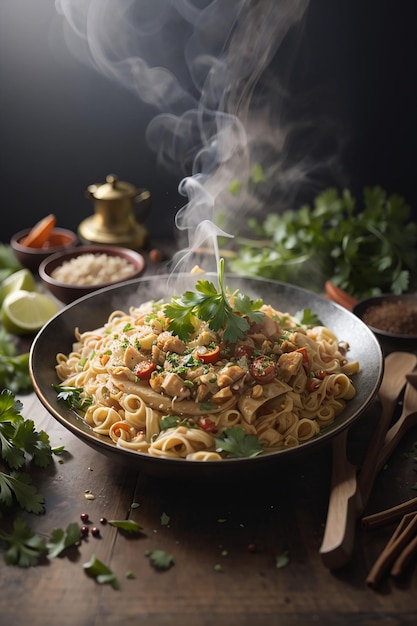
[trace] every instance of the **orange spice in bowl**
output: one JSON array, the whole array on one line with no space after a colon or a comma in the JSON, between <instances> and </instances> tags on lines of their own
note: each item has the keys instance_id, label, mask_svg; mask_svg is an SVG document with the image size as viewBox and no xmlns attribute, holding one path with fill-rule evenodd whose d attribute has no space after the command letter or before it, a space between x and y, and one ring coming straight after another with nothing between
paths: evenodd
<instances>
[{"instance_id":1,"label":"orange spice in bowl","mask_svg":"<svg viewBox=\"0 0 417 626\"><path fill-rule=\"evenodd\" d=\"M20 244L28 247L39 248L43 247L48 241L56 224L56 218L53 214L49 214L38 222L31 229L27 235L20 240Z\"/></svg>"}]
</instances>

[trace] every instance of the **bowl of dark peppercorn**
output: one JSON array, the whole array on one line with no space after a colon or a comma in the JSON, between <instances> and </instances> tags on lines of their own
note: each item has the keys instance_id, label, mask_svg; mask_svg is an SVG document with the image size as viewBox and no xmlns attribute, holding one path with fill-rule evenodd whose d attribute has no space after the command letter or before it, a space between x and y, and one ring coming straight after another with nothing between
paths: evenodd
<instances>
[{"instance_id":1,"label":"bowl of dark peppercorn","mask_svg":"<svg viewBox=\"0 0 417 626\"><path fill-rule=\"evenodd\" d=\"M353 307L353 311L375 334L385 355L397 350L413 352L417 351L417 294L404 294L400 295L388 294L383 294L361 300Z\"/></svg>"}]
</instances>

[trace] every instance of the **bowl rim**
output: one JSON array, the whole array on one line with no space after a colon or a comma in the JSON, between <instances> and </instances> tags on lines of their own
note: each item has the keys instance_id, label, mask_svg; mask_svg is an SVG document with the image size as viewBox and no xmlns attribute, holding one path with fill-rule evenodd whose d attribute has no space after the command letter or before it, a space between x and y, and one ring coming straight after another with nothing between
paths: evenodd
<instances>
[{"instance_id":1,"label":"bowl rim","mask_svg":"<svg viewBox=\"0 0 417 626\"><path fill-rule=\"evenodd\" d=\"M124 278L123 282L137 278L144 271L146 264L145 259L141 253L135 250L123 247L103 244L93 244L89 245L82 245L63 251L62 250L50 255L41 262L38 269L39 277L46 283L55 287L72 291L76 290L80 291L85 290L91 291L119 284L121 279L95 284L75 284L65 283L54 278L50 275L48 267L52 264L52 269L58 266L56 262L68 260L82 254L93 253L109 253L109 256L117 256L130 259L131 263L134 267L135 271L130 275Z\"/></svg>"},{"instance_id":2,"label":"bowl rim","mask_svg":"<svg viewBox=\"0 0 417 626\"><path fill-rule=\"evenodd\" d=\"M387 294L380 294L362 299L355 304L352 311L358 317L376 334L388 339L408 341L413 341L417 340L417 334L412 334L394 333L378 328L367 323L363 319L364 313L371 307L380 305L387 301L395 302L408 301L414 301L417 309L417 294L414 293L400 294L385 293Z\"/></svg>"},{"instance_id":3,"label":"bowl rim","mask_svg":"<svg viewBox=\"0 0 417 626\"><path fill-rule=\"evenodd\" d=\"M85 330L93 319L100 325L122 297L125 308L131 299L135 303L138 297L149 297L148 286L152 289L155 281L159 282L162 289L166 290L169 275L162 274L142 277L95 291L69 304L56 314L37 335L30 349L30 370L35 392L44 406L60 423L88 445L118 461L129 463L147 473L167 478L225 478L235 476L241 476L240 472L245 469L265 468L278 459L289 459L317 448L352 425L370 405L378 390L383 375L383 354L377 338L363 321L345 308L301 287L267 279L227 274L226 279L239 282L244 281L243 287L249 292L253 289L255 293L266 294L275 302L279 296L285 303L289 294L294 312L299 305L314 306L319 314L323 311L327 320L331 314L335 332L343 326L355 342L351 347L353 360L362 348L359 336L367 339L367 350L364 354L358 381L358 392L336 421L322 432L320 436L308 441L297 447L251 458L230 458L208 463L155 457L117 447L111 440L95 433L70 409L60 405L52 389L53 375L53 362L48 345L57 329L65 335L66 349L72 345L74 328L81 319Z\"/></svg>"},{"instance_id":4,"label":"bowl rim","mask_svg":"<svg viewBox=\"0 0 417 626\"><path fill-rule=\"evenodd\" d=\"M26 254L30 254L35 256L41 254L47 254L48 256L60 251L69 249L75 247L78 240L78 236L76 232L70 229L63 227L54 227L52 233L67 235L71 237L71 241L68 243L55 246L48 248L38 248L22 245L19 240L30 232L31 228L30 227L21 230L13 234L10 239L10 246L19 252Z\"/></svg>"}]
</instances>

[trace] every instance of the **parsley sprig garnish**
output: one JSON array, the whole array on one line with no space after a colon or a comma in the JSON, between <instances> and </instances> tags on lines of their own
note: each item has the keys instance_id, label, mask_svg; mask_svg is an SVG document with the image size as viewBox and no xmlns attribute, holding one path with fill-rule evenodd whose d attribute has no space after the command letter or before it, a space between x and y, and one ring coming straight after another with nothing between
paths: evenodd
<instances>
[{"instance_id":1,"label":"parsley sprig garnish","mask_svg":"<svg viewBox=\"0 0 417 626\"><path fill-rule=\"evenodd\" d=\"M92 396L82 397L84 390L83 388L74 387L56 384L56 386L54 383L53 387L57 392L57 399L64 402L66 404L72 409L79 411L86 411L88 407L92 404Z\"/></svg>"},{"instance_id":2,"label":"parsley sprig garnish","mask_svg":"<svg viewBox=\"0 0 417 626\"><path fill-rule=\"evenodd\" d=\"M234 458L253 457L262 453L263 448L259 441L257 436L246 434L242 428L236 427L232 427L223 431L220 437L215 438L216 451L221 452L225 452L228 458Z\"/></svg>"},{"instance_id":3,"label":"parsley sprig garnish","mask_svg":"<svg viewBox=\"0 0 417 626\"><path fill-rule=\"evenodd\" d=\"M224 285L224 260L220 258L219 267L219 289L210 281L204 279L196 282L195 291L186 291L180 296L174 296L170 302L164 308L164 313L169 319L168 329L184 341L188 341L196 329L192 319L196 317L207 322L210 328L215 331L224 330L224 342L233 343L244 336L249 327L249 320L259 322L265 314L258 309L262 306L262 300L258 299L254 301L237 290L229 295Z\"/></svg>"}]
</instances>

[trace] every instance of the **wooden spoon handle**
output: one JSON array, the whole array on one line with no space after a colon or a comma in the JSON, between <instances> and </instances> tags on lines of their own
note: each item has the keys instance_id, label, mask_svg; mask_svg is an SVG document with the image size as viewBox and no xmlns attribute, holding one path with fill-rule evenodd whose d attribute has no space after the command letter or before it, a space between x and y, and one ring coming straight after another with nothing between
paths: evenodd
<instances>
[{"instance_id":1,"label":"wooden spoon handle","mask_svg":"<svg viewBox=\"0 0 417 626\"><path fill-rule=\"evenodd\" d=\"M320 553L323 564L330 569L338 569L349 561L353 549L356 520L356 514L358 506L357 500L358 496L356 478L356 468L349 462L346 454L347 434L347 428L341 434L332 439L332 449L333 465L330 496L324 535L320 549Z\"/></svg>"},{"instance_id":2,"label":"wooden spoon handle","mask_svg":"<svg viewBox=\"0 0 417 626\"><path fill-rule=\"evenodd\" d=\"M385 437L384 442L378 457L376 471L379 472L385 464L396 448L404 435L411 427L417 424L417 405L416 408L416 412L409 414L405 420L397 421L388 431Z\"/></svg>"}]
</instances>

